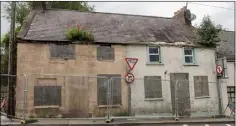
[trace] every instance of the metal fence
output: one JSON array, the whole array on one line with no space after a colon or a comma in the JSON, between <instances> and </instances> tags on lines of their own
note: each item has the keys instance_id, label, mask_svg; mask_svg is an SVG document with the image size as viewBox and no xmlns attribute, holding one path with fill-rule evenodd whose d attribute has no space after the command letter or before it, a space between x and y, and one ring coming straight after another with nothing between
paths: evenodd
<instances>
[{"instance_id":1,"label":"metal fence","mask_svg":"<svg viewBox=\"0 0 236 126\"><path fill-rule=\"evenodd\" d=\"M117 82L121 82L125 81L125 78L112 78L110 81L110 85L109 92L111 92L109 104L109 117L114 118L155 118L172 117L176 118L183 117L192 117L203 116L201 117L214 116L219 115L217 84L213 82L203 81L172 80L163 80L159 78L161 77L155 76L150 76L152 77L137 78L133 83L128 85L128 93L121 93L121 98L127 97L128 101L127 102L123 100L119 106L114 103L115 99L114 94L117 95L117 91L114 88ZM127 109L121 108L125 106ZM119 109L116 107L120 107Z\"/></svg>"},{"instance_id":2,"label":"metal fence","mask_svg":"<svg viewBox=\"0 0 236 126\"><path fill-rule=\"evenodd\" d=\"M194 78L201 81L175 80L164 80L157 76L149 76L142 78L138 78L131 84L127 84L126 79L119 76L115 77L97 76L66 75L54 74L39 74L33 73L25 75L25 74L14 76L17 78L16 89L16 113L17 117L28 118L101 118L105 119L116 118L158 118L169 117L174 118L185 117L212 116L219 115L219 101L216 83L206 81L206 78ZM1 75L3 84L8 76Z\"/></svg>"},{"instance_id":3,"label":"metal fence","mask_svg":"<svg viewBox=\"0 0 236 126\"><path fill-rule=\"evenodd\" d=\"M14 113L10 115L7 115L11 117L14 116L19 118L23 118L24 116L24 114L14 114L17 113L23 113L25 109L24 106L24 96L25 92L24 85L23 86L19 85L17 85L17 82L24 84L26 83L26 75L24 74L15 75L1 74L1 110L2 114L10 114L7 112ZM13 102L14 103L9 103L9 96L13 97L12 98L11 102ZM19 100L17 99L22 99L22 101L20 102L15 102ZM9 85L13 85L12 86L11 90L9 89ZM17 96L16 94L17 92ZM4 101L5 99L5 103Z\"/></svg>"},{"instance_id":4,"label":"metal fence","mask_svg":"<svg viewBox=\"0 0 236 126\"><path fill-rule=\"evenodd\" d=\"M98 101L99 97L106 97L106 95L100 94L97 93L100 88L105 93L108 88L108 83L109 81L107 77L72 75L66 75L44 74L29 74L27 78L27 107L27 111L28 117L38 117L42 118L49 117L53 118L57 117L64 118L83 118L102 117L106 117L108 108L100 106L97 106L97 104L102 103L106 103L106 101ZM101 87L98 86L98 83L101 84Z\"/></svg>"}]
</instances>

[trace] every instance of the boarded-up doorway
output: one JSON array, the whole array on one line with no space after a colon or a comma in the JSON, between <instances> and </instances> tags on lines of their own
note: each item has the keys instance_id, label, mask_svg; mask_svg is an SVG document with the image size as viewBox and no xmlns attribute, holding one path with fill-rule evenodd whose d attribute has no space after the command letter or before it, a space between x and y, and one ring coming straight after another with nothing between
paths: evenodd
<instances>
[{"instance_id":1,"label":"boarded-up doorway","mask_svg":"<svg viewBox=\"0 0 236 126\"><path fill-rule=\"evenodd\" d=\"M178 106L178 112L179 116L190 116L191 114L190 100L189 85L189 74L187 73L170 73L171 85L171 92L172 110L173 114L175 114L175 111L176 105ZM175 98L178 98L177 104L176 104L175 103ZM177 79L179 81L176 83Z\"/></svg>"},{"instance_id":2,"label":"boarded-up doorway","mask_svg":"<svg viewBox=\"0 0 236 126\"><path fill-rule=\"evenodd\" d=\"M68 118L75 118L73 117L82 118L88 118L89 116L89 98L88 100L89 87L93 87L92 86L93 83L89 83L91 79L91 78L86 77L82 77L74 76L75 77L69 76L71 77L67 77L67 84L66 88L67 90L66 97L67 101L66 101L68 105L68 112L64 115Z\"/></svg>"}]
</instances>

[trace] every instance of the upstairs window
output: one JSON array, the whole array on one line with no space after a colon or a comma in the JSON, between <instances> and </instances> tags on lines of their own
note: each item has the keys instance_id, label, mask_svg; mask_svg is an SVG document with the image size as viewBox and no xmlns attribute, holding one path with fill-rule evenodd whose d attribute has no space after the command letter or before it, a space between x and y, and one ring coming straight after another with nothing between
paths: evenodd
<instances>
[{"instance_id":1,"label":"upstairs window","mask_svg":"<svg viewBox=\"0 0 236 126\"><path fill-rule=\"evenodd\" d=\"M186 64L194 64L195 63L194 58L194 49L192 48L184 48L184 60Z\"/></svg>"},{"instance_id":2,"label":"upstairs window","mask_svg":"<svg viewBox=\"0 0 236 126\"><path fill-rule=\"evenodd\" d=\"M54 59L75 59L75 46L71 44L60 44L62 45L58 44L50 44L49 50L50 52L50 57Z\"/></svg>"},{"instance_id":3,"label":"upstairs window","mask_svg":"<svg viewBox=\"0 0 236 126\"><path fill-rule=\"evenodd\" d=\"M154 63L161 63L160 51L160 47L148 47L148 58L149 62Z\"/></svg>"},{"instance_id":4,"label":"upstairs window","mask_svg":"<svg viewBox=\"0 0 236 126\"><path fill-rule=\"evenodd\" d=\"M114 48L111 47L111 45L101 45L97 47L97 60L100 61L107 60L112 61L116 58L113 57L115 57L114 52Z\"/></svg>"}]
</instances>

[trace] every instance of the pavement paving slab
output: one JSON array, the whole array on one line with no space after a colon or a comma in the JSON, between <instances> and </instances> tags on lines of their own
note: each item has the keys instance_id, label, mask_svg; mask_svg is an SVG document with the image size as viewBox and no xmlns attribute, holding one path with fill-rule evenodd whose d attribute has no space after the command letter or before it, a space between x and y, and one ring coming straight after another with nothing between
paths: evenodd
<instances>
[{"instance_id":1,"label":"pavement paving slab","mask_svg":"<svg viewBox=\"0 0 236 126\"><path fill-rule=\"evenodd\" d=\"M34 123L30 123L33 125L61 125L59 126L66 125L64 126L73 125L79 125L83 126L88 125L92 125L101 126L107 124L105 125L114 125L119 126L117 125L123 126L127 125L132 126L137 125L141 126L146 125L156 125L154 124L163 125L172 125L195 124L211 124L215 123L220 124L232 124L234 123L234 119L232 118L228 119L230 118L182 118L178 120L180 121L176 121L173 119L115 119L110 123L106 123L105 120L106 119L80 119L54 118L47 118L43 119L41 118L37 118L38 121ZM20 124L20 120L13 120L11 123L11 120L5 117L3 117L3 119L1 115L1 125L5 125L7 124L14 125L18 125Z\"/></svg>"}]
</instances>

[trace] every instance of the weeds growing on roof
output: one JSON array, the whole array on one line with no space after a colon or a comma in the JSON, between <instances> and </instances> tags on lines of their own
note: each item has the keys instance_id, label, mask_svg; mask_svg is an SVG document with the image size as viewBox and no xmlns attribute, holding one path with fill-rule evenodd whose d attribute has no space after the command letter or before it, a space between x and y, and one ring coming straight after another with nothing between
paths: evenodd
<instances>
[{"instance_id":1,"label":"weeds growing on roof","mask_svg":"<svg viewBox=\"0 0 236 126\"><path fill-rule=\"evenodd\" d=\"M77 26L70 27L66 32L65 34L68 40L73 41L94 41L94 37L93 37L92 33L91 33L87 31L86 31L84 27L81 27L77 25Z\"/></svg>"}]
</instances>

